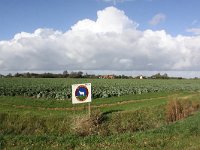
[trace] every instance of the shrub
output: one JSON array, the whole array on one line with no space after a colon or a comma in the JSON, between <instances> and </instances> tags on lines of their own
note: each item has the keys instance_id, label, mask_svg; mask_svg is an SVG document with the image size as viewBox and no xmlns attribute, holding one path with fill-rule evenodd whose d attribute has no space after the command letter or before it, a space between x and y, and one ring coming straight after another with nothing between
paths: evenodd
<instances>
[{"instance_id":1,"label":"shrub","mask_svg":"<svg viewBox=\"0 0 200 150\"><path fill-rule=\"evenodd\" d=\"M169 101L166 108L166 119L168 123L171 122L173 122L187 117L190 116L193 112L198 110L199 108L199 104L197 103L195 103L188 99L172 98L173 99Z\"/></svg>"},{"instance_id":2,"label":"shrub","mask_svg":"<svg viewBox=\"0 0 200 150\"><path fill-rule=\"evenodd\" d=\"M90 117L85 115L76 117L74 120L73 128L74 132L80 136L86 136L92 134L99 134L99 129L101 125L104 120L104 118L105 118L103 113L98 110L96 110L92 112Z\"/></svg>"}]
</instances>

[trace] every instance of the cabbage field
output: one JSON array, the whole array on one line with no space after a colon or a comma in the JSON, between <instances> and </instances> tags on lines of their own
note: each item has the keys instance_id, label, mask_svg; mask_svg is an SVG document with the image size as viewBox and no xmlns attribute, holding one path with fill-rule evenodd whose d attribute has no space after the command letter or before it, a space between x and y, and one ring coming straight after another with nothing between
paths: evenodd
<instances>
[{"instance_id":1,"label":"cabbage field","mask_svg":"<svg viewBox=\"0 0 200 150\"><path fill-rule=\"evenodd\" d=\"M182 80L174 79L168 80L148 79L144 80L134 79L83 79L61 78L0 78L0 96L19 96L32 97L40 99L41 98L50 99L63 100L71 98L71 85L79 83L92 83L92 95L93 99L99 98L118 97L124 95L130 95L148 93L153 93L165 91L165 92L176 91L200 91L200 80L196 79L180 79Z\"/></svg>"}]
</instances>

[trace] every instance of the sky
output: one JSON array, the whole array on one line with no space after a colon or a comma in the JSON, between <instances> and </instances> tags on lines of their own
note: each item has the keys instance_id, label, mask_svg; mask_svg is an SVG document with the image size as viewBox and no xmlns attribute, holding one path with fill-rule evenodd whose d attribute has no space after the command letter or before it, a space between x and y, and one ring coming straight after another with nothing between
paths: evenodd
<instances>
[{"instance_id":1,"label":"sky","mask_svg":"<svg viewBox=\"0 0 200 150\"><path fill-rule=\"evenodd\" d=\"M37 70L41 71L46 70L104 70L127 71L136 70L155 71L200 71L200 1L198 0L0 0L0 73L3 71L32 71Z\"/></svg>"}]
</instances>

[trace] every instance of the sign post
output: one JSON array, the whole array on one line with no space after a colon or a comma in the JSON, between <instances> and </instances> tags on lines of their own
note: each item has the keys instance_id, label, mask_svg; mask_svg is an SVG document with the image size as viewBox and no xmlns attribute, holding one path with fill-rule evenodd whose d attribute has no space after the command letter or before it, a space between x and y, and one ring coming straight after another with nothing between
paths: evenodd
<instances>
[{"instance_id":1,"label":"sign post","mask_svg":"<svg viewBox=\"0 0 200 150\"><path fill-rule=\"evenodd\" d=\"M91 116L91 107L89 102L88 105L89 119Z\"/></svg>"},{"instance_id":2,"label":"sign post","mask_svg":"<svg viewBox=\"0 0 200 150\"><path fill-rule=\"evenodd\" d=\"M72 104L88 103L88 108L89 118L91 114L91 109L90 105L91 99L91 83L85 83L83 84L73 84L72 87Z\"/></svg>"}]
</instances>

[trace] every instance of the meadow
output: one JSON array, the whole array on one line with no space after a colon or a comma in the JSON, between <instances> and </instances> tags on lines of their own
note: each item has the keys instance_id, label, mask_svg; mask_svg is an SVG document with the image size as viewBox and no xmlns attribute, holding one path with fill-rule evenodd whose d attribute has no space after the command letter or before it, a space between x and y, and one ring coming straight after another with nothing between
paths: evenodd
<instances>
[{"instance_id":1,"label":"meadow","mask_svg":"<svg viewBox=\"0 0 200 150\"><path fill-rule=\"evenodd\" d=\"M125 149L200 149L200 114L199 110L200 106L200 80L189 79L175 80L152 80L120 79L49 79L13 78L2 78L0 82L0 149ZM91 117L88 116L88 104L71 105L71 84L78 83L92 83L93 100L91 104Z\"/></svg>"}]
</instances>

